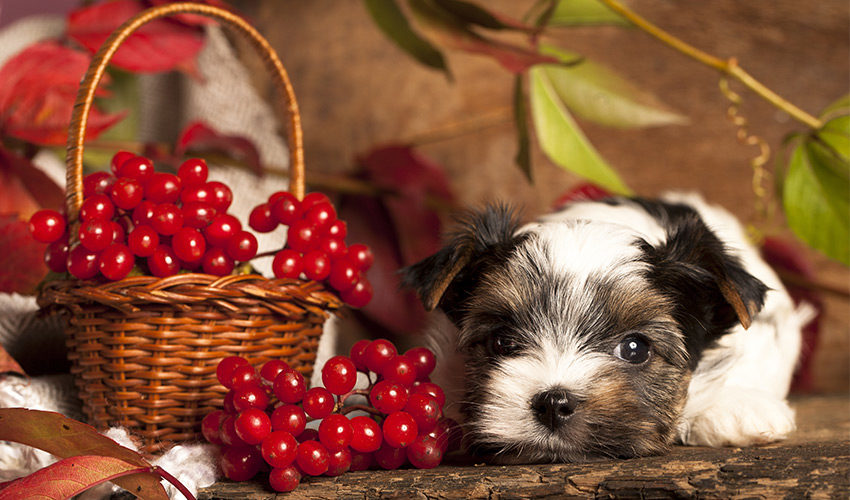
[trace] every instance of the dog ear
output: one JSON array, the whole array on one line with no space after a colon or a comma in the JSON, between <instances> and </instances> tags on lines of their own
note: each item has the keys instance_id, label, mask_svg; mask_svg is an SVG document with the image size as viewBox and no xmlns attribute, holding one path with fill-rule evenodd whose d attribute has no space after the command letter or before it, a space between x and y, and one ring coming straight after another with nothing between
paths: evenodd
<instances>
[{"instance_id":1,"label":"dog ear","mask_svg":"<svg viewBox=\"0 0 850 500\"><path fill-rule=\"evenodd\" d=\"M519 226L518 220L512 208L506 205L489 205L482 210L470 212L460 219L458 229L454 232L446 245L441 250L417 263L401 270L403 285L413 289L417 292L425 308L430 311L439 306L447 312L455 310L465 301L487 262L497 258L502 252L498 251L516 239L515 233Z\"/></svg>"},{"instance_id":2,"label":"dog ear","mask_svg":"<svg viewBox=\"0 0 850 500\"><path fill-rule=\"evenodd\" d=\"M705 224L696 212L691 212L671 223L667 241L651 250L652 277L665 289L672 289L685 306L687 314L693 315L695 311L702 311L701 320L714 327L712 334L722 333L739 321L744 328L750 327L753 318L762 308L767 288L763 283L745 270L738 259L729 253L722 242Z\"/></svg>"}]
</instances>

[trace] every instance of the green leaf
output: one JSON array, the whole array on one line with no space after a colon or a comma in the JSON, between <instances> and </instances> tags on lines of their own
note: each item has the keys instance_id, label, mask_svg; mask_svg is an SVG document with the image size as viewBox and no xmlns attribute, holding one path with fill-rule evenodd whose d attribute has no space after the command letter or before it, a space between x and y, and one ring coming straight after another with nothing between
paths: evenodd
<instances>
[{"instance_id":1,"label":"green leaf","mask_svg":"<svg viewBox=\"0 0 850 500\"><path fill-rule=\"evenodd\" d=\"M845 161L850 160L850 115L845 115L834 118L826 123L821 130L816 133L816 137L821 141L839 157Z\"/></svg>"},{"instance_id":2,"label":"green leaf","mask_svg":"<svg viewBox=\"0 0 850 500\"><path fill-rule=\"evenodd\" d=\"M543 65L541 71L545 72L559 98L569 110L580 117L602 125L623 128L630 128L683 124L688 122L684 116L665 110L654 96L640 90L609 69L599 64L585 59L578 63L567 66L561 65ZM575 61L580 55L542 44L541 53L551 55L565 62Z\"/></svg>"},{"instance_id":3,"label":"green leaf","mask_svg":"<svg viewBox=\"0 0 850 500\"><path fill-rule=\"evenodd\" d=\"M517 136L518 146L515 161L530 182L532 182L532 178L530 148L530 137L528 127L528 111L523 86L523 79L522 75L516 75L515 79L513 99L514 99L514 115L515 125L517 129Z\"/></svg>"},{"instance_id":4,"label":"green leaf","mask_svg":"<svg viewBox=\"0 0 850 500\"><path fill-rule=\"evenodd\" d=\"M526 25L519 21L503 15L489 11L471 2L460 0L430 0L436 5L460 22L466 24L471 24L494 30L507 30L534 31L534 27Z\"/></svg>"},{"instance_id":5,"label":"green leaf","mask_svg":"<svg viewBox=\"0 0 850 500\"><path fill-rule=\"evenodd\" d=\"M823 120L829 120L839 115L845 115L850 113L850 94L847 94L832 103L826 108L825 108L820 117Z\"/></svg>"},{"instance_id":6,"label":"green leaf","mask_svg":"<svg viewBox=\"0 0 850 500\"><path fill-rule=\"evenodd\" d=\"M783 188L783 203L789 227L804 241L814 248L850 266L850 163L834 154L835 153L815 140L807 140L794 148Z\"/></svg>"},{"instance_id":7,"label":"green leaf","mask_svg":"<svg viewBox=\"0 0 850 500\"><path fill-rule=\"evenodd\" d=\"M612 192L620 194L631 194L631 191L589 142L577 125L555 90L548 67L540 65L529 70L531 113L538 141L542 149L554 163Z\"/></svg>"},{"instance_id":8,"label":"green leaf","mask_svg":"<svg viewBox=\"0 0 850 500\"><path fill-rule=\"evenodd\" d=\"M607 25L630 26L630 22L597 0L560 0L557 4L549 20L549 26L572 26Z\"/></svg>"},{"instance_id":9,"label":"green leaf","mask_svg":"<svg viewBox=\"0 0 850 500\"><path fill-rule=\"evenodd\" d=\"M101 142L130 142L138 140L138 127L140 102L138 83L138 76L130 72L114 69L108 71L111 80L109 97L97 99L98 107L108 113L128 112L124 118L98 136ZM89 166L94 170L108 170L108 166L112 157L117 151L85 147L84 152L84 165Z\"/></svg>"},{"instance_id":10,"label":"green leaf","mask_svg":"<svg viewBox=\"0 0 850 500\"><path fill-rule=\"evenodd\" d=\"M364 0L367 9L380 30L403 50L413 57L422 64L443 71L450 80L451 73L441 52L423 38L413 31L407 19L394 0Z\"/></svg>"}]
</instances>

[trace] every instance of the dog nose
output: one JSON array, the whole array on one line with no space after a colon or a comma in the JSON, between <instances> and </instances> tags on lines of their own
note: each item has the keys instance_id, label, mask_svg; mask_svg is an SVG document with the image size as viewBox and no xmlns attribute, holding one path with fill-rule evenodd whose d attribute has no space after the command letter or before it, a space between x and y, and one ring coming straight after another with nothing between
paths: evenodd
<instances>
[{"instance_id":1,"label":"dog nose","mask_svg":"<svg viewBox=\"0 0 850 500\"><path fill-rule=\"evenodd\" d=\"M552 389L537 394L531 401L531 408L539 422L549 429L553 431L559 428L567 421L574 411L576 404L575 397L565 390L561 389Z\"/></svg>"}]
</instances>

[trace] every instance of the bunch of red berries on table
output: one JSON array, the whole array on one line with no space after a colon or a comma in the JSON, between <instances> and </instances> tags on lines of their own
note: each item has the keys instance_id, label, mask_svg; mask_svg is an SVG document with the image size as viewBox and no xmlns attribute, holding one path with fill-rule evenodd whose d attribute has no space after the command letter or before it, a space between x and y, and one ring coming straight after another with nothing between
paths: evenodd
<instances>
[{"instance_id":1,"label":"bunch of red berries on table","mask_svg":"<svg viewBox=\"0 0 850 500\"><path fill-rule=\"evenodd\" d=\"M236 266L258 256L258 241L253 232L243 229L241 221L228 211L234 198L231 189L222 182L208 180L208 168L203 159L189 159L182 163L175 174L156 171L148 158L123 151L111 158L110 172L94 172L83 178L83 200L79 213L78 243L70 247L66 216L54 210L40 210L30 218L29 229L35 240L49 244L43 259L50 270L84 280L102 277L111 281L124 280L138 265L138 273L166 277L182 272L200 272L220 276L232 274ZM372 252L364 244L345 246L346 224L336 218L334 207L323 193L310 193L300 202L289 192L279 192L251 212L249 224L255 232L270 232L282 223L289 226L286 247L276 254L273 267L275 277L325 281L350 305L361 308L371 300L372 289L364 274L373 262Z\"/></svg>"},{"instance_id":2,"label":"bunch of red berries on table","mask_svg":"<svg viewBox=\"0 0 850 500\"><path fill-rule=\"evenodd\" d=\"M445 453L459 447L459 428L453 420L441 416L445 397L442 389L428 378L435 365L434 354L426 348L416 347L400 355L392 343L382 338L373 341L361 340L353 346L349 356L336 356L327 361L320 372L324 386L307 389L303 375L279 360L268 361L258 371L243 358L229 357L222 360L217 367L217 378L228 389L223 408L206 415L202 423L202 433L208 441L222 446L220 466L225 476L234 481L248 481L262 470L269 470L269 484L277 491L291 491L297 487L303 476L337 476L346 472L373 468L396 469L408 463L417 468L437 467ZM358 371L367 374L369 385L364 389L355 389Z\"/></svg>"}]
</instances>

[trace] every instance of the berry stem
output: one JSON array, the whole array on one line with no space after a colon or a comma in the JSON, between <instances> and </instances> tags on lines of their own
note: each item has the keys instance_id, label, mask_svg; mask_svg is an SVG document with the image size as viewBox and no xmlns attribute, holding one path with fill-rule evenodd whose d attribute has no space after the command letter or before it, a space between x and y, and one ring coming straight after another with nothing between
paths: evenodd
<instances>
[{"instance_id":1,"label":"berry stem","mask_svg":"<svg viewBox=\"0 0 850 500\"><path fill-rule=\"evenodd\" d=\"M383 417L383 414L378 410L370 406L366 405L352 405L339 409L339 414L346 415L351 412L360 410L368 413L375 416Z\"/></svg>"},{"instance_id":2,"label":"berry stem","mask_svg":"<svg viewBox=\"0 0 850 500\"><path fill-rule=\"evenodd\" d=\"M371 389L371 383L369 389L357 390L353 390L339 397L338 404L340 408L344 405L345 401L351 396L360 395L368 398L369 392Z\"/></svg>"},{"instance_id":3,"label":"berry stem","mask_svg":"<svg viewBox=\"0 0 850 500\"><path fill-rule=\"evenodd\" d=\"M194 496L188 489L185 485L184 485L172 475L164 469L158 466L154 466L151 471L158 474L170 483L184 496L186 500L196 500Z\"/></svg>"}]
</instances>

